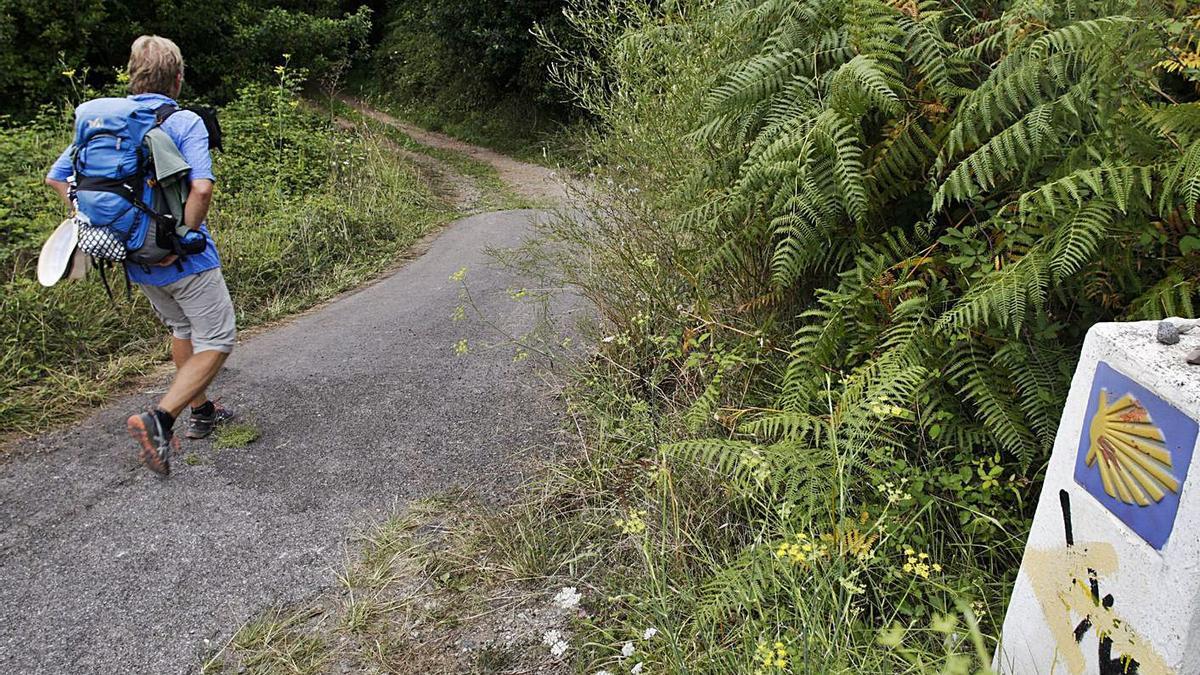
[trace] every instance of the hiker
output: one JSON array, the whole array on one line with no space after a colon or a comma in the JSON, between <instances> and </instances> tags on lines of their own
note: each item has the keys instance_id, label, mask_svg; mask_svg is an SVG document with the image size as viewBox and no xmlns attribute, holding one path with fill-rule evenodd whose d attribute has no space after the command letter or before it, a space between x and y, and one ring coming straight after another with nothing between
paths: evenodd
<instances>
[{"instance_id":1,"label":"hiker","mask_svg":"<svg viewBox=\"0 0 1200 675\"><path fill-rule=\"evenodd\" d=\"M233 349L236 337L235 312L220 266L220 258L205 225L214 187L210 149L210 134L204 119L195 112L179 109L174 99L179 95L184 75L184 62L178 46L169 39L148 34L133 41L128 67L130 95L125 99L101 99L81 105L77 117L92 103L125 106L128 119L143 119L141 130L151 126L162 131L156 139L169 138L175 146L163 149L163 156L173 155L182 169L179 181L182 197L176 196L178 240L172 238L176 231L162 231L161 222L174 222L149 210L128 183L155 185L155 180L124 181L127 194L116 197L122 182L110 176L107 183L90 175L83 152L75 153L75 143L60 155L45 179L75 213L90 217L83 205L86 193L91 204L104 198L120 200L129 221L143 223L153 218L159 240L171 239L173 248L159 251L157 263L141 263L123 247L113 259L122 261L128 280L138 285L172 335L171 354L177 370L173 383L154 408L128 418L127 430L137 444L139 460L158 474L169 475L171 451L180 445L174 434L175 421L190 404L187 438L206 438L216 425L233 417L231 412L208 398L207 389ZM92 127L123 122L116 115L77 121L77 144L90 120ZM158 146L153 149L159 183L164 179ZM83 241L90 219L80 220L80 248L86 250ZM112 154L112 138L120 134L109 134L107 150ZM83 168L76 177L76 161ZM151 139L150 132L138 137Z\"/></svg>"}]
</instances>

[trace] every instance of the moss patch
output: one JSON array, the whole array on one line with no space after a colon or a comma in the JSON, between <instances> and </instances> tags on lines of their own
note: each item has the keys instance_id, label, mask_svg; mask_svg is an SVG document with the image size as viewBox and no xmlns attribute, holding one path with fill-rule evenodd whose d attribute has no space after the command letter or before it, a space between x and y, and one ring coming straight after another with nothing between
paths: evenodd
<instances>
[{"instance_id":1,"label":"moss patch","mask_svg":"<svg viewBox=\"0 0 1200 675\"><path fill-rule=\"evenodd\" d=\"M220 449L232 449L243 448L260 439L261 433L255 424L247 422L240 422L217 428L213 441L213 447Z\"/></svg>"}]
</instances>

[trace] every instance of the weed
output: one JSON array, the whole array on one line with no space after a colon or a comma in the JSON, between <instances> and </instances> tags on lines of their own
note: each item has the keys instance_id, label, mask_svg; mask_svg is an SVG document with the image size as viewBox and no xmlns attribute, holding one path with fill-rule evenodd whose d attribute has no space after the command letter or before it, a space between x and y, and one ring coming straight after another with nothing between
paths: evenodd
<instances>
[{"instance_id":1,"label":"weed","mask_svg":"<svg viewBox=\"0 0 1200 675\"><path fill-rule=\"evenodd\" d=\"M288 621L277 612L268 613L244 627L215 662L241 666L261 662L264 646L280 641L285 645L324 645L330 670L349 673L380 668L390 672L507 672L518 664L539 662L545 657L544 632L549 628L561 631L576 610L559 608L546 592L530 590L488 549L492 541L481 533L482 509L457 497L420 501L404 511L366 529L355 541L354 552L337 574L336 590L318 600L303 620Z\"/></svg>"},{"instance_id":2,"label":"weed","mask_svg":"<svg viewBox=\"0 0 1200 675\"><path fill-rule=\"evenodd\" d=\"M298 675L323 672L327 664L335 658L336 652L318 631L312 630L312 623L321 619L320 609L311 608L298 610L273 610L247 623L234 636L224 650L208 659L203 666L204 673L237 672L268 673L292 673Z\"/></svg>"},{"instance_id":3,"label":"weed","mask_svg":"<svg viewBox=\"0 0 1200 675\"><path fill-rule=\"evenodd\" d=\"M213 447L217 449L238 449L246 447L260 438L261 434L257 426L250 422L235 422L220 426L215 430L213 440Z\"/></svg>"}]
</instances>

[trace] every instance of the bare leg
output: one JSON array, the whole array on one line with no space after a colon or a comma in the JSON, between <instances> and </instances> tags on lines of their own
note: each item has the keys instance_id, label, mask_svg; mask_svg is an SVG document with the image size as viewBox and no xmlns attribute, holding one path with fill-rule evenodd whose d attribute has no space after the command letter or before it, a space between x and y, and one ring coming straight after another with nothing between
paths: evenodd
<instances>
[{"instance_id":1,"label":"bare leg","mask_svg":"<svg viewBox=\"0 0 1200 675\"><path fill-rule=\"evenodd\" d=\"M190 339L181 339L172 337L172 341L171 350L172 358L177 370L182 369L186 363L193 355L193 347ZM206 391L203 391L189 402L192 408L203 406L208 400Z\"/></svg>"},{"instance_id":2,"label":"bare leg","mask_svg":"<svg viewBox=\"0 0 1200 675\"><path fill-rule=\"evenodd\" d=\"M178 371L175 379L168 391L159 403L159 407L177 418L187 404L202 397L208 386L219 372L228 356L226 353L217 351L204 351L190 356Z\"/></svg>"}]
</instances>

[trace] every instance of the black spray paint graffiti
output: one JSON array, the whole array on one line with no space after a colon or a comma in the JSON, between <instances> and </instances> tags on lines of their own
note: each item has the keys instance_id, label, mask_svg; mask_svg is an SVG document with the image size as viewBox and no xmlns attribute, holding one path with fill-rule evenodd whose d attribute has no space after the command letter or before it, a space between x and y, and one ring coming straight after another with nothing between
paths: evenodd
<instances>
[{"instance_id":1,"label":"black spray paint graffiti","mask_svg":"<svg viewBox=\"0 0 1200 675\"><path fill-rule=\"evenodd\" d=\"M1136 660L1124 657L1112 658L1113 644L1110 637L1100 634L1098 657L1100 675L1137 675L1140 666ZM1074 546L1074 542L1069 493L1065 490L1060 490L1060 502L1062 507L1066 544L1068 549ZM1097 573L1089 567L1088 572L1088 581L1093 601L1106 609L1112 609L1114 602L1113 594L1107 594L1101 599ZM1091 617L1087 616L1074 628L1074 636L1077 643L1081 642L1086 635L1093 627Z\"/></svg>"}]
</instances>

